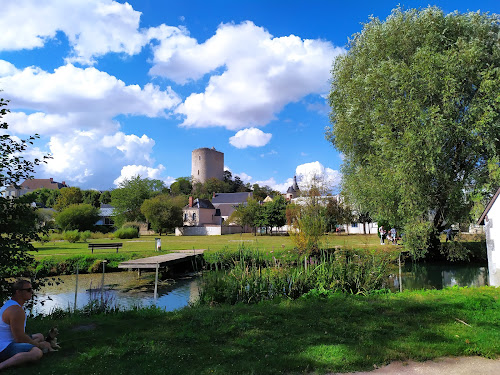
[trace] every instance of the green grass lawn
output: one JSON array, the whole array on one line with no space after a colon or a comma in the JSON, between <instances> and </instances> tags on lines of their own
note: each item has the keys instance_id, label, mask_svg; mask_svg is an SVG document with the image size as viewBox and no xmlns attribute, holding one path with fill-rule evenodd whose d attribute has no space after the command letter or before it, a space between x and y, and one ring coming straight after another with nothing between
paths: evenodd
<instances>
[{"instance_id":1,"label":"green grass lawn","mask_svg":"<svg viewBox=\"0 0 500 375\"><path fill-rule=\"evenodd\" d=\"M219 251L225 248L236 249L242 244L253 249L263 251L290 251L294 246L289 236L263 236L246 233L220 236L161 236L162 244L162 251L168 251L198 249L203 249ZM87 242L70 243L65 241L42 243L34 243L38 251L34 253L36 260L50 256L66 257L78 255L90 255ZM134 253L141 256L148 256L159 255L155 250L155 236L141 236L140 238L127 240L113 239L93 239L88 241L97 243L116 242L123 242L123 247L119 249L119 253L129 254ZM380 247L378 235L339 235L333 234L323 236L323 243L325 247L343 246L348 247ZM107 254L115 252L115 249L96 249L93 254Z\"/></svg>"},{"instance_id":2,"label":"green grass lawn","mask_svg":"<svg viewBox=\"0 0 500 375\"><path fill-rule=\"evenodd\" d=\"M90 316L75 315L39 318L28 321L28 330L45 332L53 325L59 325L62 351L46 355L40 363L9 370L5 374L149 374L291 374L337 372L369 370L396 360L425 360L443 356L481 355L487 357L497 357L500 353L500 288L482 287L409 292L364 297L346 294L334 294L326 298L311 297L290 301L276 301L250 305L197 306L168 313L152 309Z\"/></svg>"}]
</instances>

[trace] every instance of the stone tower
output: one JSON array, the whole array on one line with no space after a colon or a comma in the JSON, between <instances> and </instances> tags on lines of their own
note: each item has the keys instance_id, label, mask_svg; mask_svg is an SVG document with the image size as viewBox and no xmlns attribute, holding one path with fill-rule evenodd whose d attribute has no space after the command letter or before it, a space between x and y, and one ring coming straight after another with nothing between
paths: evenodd
<instances>
[{"instance_id":1,"label":"stone tower","mask_svg":"<svg viewBox=\"0 0 500 375\"><path fill-rule=\"evenodd\" d=\"M199 182L203 183L210 178L216 178L223 181L224 175L224 153L218 151L212 147L211 149L207 148L200 148L192 151L192 176L193 182Z\"/></svg>"}]
</instances>

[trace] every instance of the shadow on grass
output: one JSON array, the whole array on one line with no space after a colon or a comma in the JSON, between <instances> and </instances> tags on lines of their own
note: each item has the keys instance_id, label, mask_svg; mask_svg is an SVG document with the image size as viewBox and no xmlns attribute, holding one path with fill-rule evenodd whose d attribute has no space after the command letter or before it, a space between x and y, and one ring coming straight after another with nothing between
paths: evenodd
<instances>
[{"instance_id":1,"label":"shadow on grass","mask_svg":"<svg viewBox=\"0 0 500 375\"><path fill-rule=\"evenodd\" d=\"M494 288L480 288L475 290L455 289L440 291L403 293L396 295L366 297L345 295L336 295L322 299L317 298L246 305L187 308L173 313L166 313L153 309L90 317L53 317L35 320L31 325L34 329L46 329L58 323L61 333L60 341L63 348L60 352L48 355L38 364L11 370L7 374L260 374L323 372L341 372L371 369L394 360L416 359L423 360L446 355L480 355L493 356L499 354L500 291ZM456 320L473 325L474 329ZM80 327L94 327L84 331Z\"/></svg>"}]
</instances>

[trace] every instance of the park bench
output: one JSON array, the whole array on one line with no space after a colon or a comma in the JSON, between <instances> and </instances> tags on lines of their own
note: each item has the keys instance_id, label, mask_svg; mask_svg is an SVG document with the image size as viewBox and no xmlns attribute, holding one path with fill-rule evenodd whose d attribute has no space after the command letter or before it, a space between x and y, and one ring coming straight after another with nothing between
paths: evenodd
<instances>
[{"instance_id":1,"label":"park bench","mask_svg":"<svg viewBox=\"0 0 500 375\"><path fill-rule=\"evenodd\" d=\"M121 243L89 243L88 246L92 251L92 254L94 249L103 249L116 248L116 252L118 253L118 248L120 248L124 245Z\"/></svg>"}]
</instances>

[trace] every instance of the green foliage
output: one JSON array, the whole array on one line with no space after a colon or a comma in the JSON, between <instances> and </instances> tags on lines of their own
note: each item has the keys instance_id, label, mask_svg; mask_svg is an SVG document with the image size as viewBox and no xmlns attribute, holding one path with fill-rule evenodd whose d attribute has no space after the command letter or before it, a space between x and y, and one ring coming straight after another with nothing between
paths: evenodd
<instances>
[{"instance_id":1,"label":"green foliage","mask_svg":"<svg viewBox=\"0 0 500 375\"><path fill-rule=\"evenodd\" d=\"M345 157L342 168L344 193L355 203L369 211L377 221L384 220L402 225L407 236L406 246L418 257L428 253L440 253L436 237L447 224L467 222L474 196L491 194L490 181L495 172L500 152L498 139L500 118L500 51L498 47L499 19L497 15L482 13L454 13L447 15L437 8L430 7L419 11L395 9L383 23L374 17L350 40L348 53L336 59L332 74L332 86L329 101L332 108L331 121L333 127L325 135ZM425 240L425 234L433 237Z\"/></svg>"},{"instance_id":2,"label":"green foliage","mask_svg":"<svg viewBox=\"0 0 500 375\"><path fill-rule=\"evenodd\" d=\"M101 204L109 204L111 201L111 192L109 191L103 191L101 194L99 199Z\"/></svg>"},{"instance_id":3,"label":"green foliage","mask_svg":"<svg viewBox=\"0 0 500 375\"><path fill-rule=\"evenodd\" d=\"M60 195L61 194L59 189L57 189L39 188L41 189L37 189L32 192L35 196L35 201L39 206L44 207L53 208L57 200Z\"/></svg>"},{"instance_id":4,"label":"green foliage","mask_svg":"<svg viewBox=\"0 0 500 375\"><path fill-rule=\"evenodd\" d=\"M91 232L88 230L80 233L80 238L83 242L87 242L88 239L91 238Z\"/></svg>"},{"instance_id":5,"label":"green foliage","mask_svg":"<svg viewBox=\"0 0 500 375\"><path fill-rule=\"evenodd\" d=\"M151 225L154 230L161 235L162 232L173 231L175 227L179 227L183 225L183 211L182 209L184 201L181 197L172 197L162 194L150 199L145 200L141 206L141 211Z\"/></svg>"},{"instance_id":6,"label":"green foliage","mask_svg":"<svg viewBox=\"0 0 500 375\"><path fill-rule=\"evenodd\" d=\"M277 298L286 298L295 299L314 289L328 291L341 291L351 293L365 293L381 288L387 276L388 268L395 260L395 256L387 253L363 250L320 251L317 257L306 258L295 266L288 266L280 263L275 260L262 264L263 258L240 257L229 270L212 271L203 273L200 294L200 302L209 304L218 303L256 303Z\"/></svg>"},{"instance_id":7,"label":"green foliage","mask_svg":"<svg viewBox=\"0 0 500 375\"><path fill-rule=\"evenodd\" d=\"M101 194L99 191L95 190L84 190L82 193L82 197L83 203L92 205L93 206L97 208L99 208L101 203L100 198L101 198Z\"/></svg>"},{"instance_id":8,"label":"green foliage","mask_svg":"<svg viewBox=\"0 0 500 375\"><path fill-rule=\"evenodd\" d=\"M63 230L80 230L78 231L92 230L95 224L99 219L99 210L96 208L88 204L72 204L64 209L63 211L57 214L55 219L58 226Z\"/></svg>"},{"instance_id":9,"label":"green foliage","mask_svg":"<svg viewBox=\"0 0 500 375\"><path fill-rule=\"evenodd\" d=\"M32 206L34 195L28 194L22 197L11 199L0 196L0 300L4 301L10 293L10 277L17 275L30 276L30 267L33 261L33 257L29 252L35 250L31 242L39 239L39 228L37 228L37 217ZM21 180L32 178L35 166L45 161L46 157L42 159L26 160L22 155L38 136L36 135L23 140L18 140L7 133L8 126L7 122L0 122L0 186L11 186L18 187ZM0 97L0 120L7 114L8 110L5 105L9 102Z\"/></svg>"},{"instance_id":10,"label":"green foliage","mask_svg":"<svg viewBox=\"0 0 500 375\"><path fill-rule=\"evenodd\" d=\"M131 221L137 221L144 222L145 218L140 209L144 201L160 193L165 186L161 180L142 179L139 175L130 179L127 179L120 183L119 187L111 192L111 204L114 208L114 221L117 226L121 226L124 222Z\"/></svg>"},{"instance_id":11,"label":"green foliage","mask_svg":"<svg viewBox=\"0 0 500 375\"><path fill-rule=\"evenodd\" d=\"M138 238L139 236L139 230L133 227L129 227L127 228L121 228L114 232L114 236L115 238L124 239Z\"/></svg>"},{"instance_id":12,"label":"green foliage","mask_svg":"<svg viewBox=\"0 0 500 375\"><path fill-rule=\"evenodd\" d=\"M61 211L70 206L71 205L79 204L83 202L83 197L80 188L76 187L67 187L59 190L61 194L57 198L54 208L57 211Z\"/></svg>"},{"instance_id":13,"label":"green foliage","mask_svg":"<svg viewBox=\"0 0 500 375\"><path fill-rule=\"evenodd\" d=\"M170 185L170 190L173 195L186 195L186 196L191 194L193 188L190 177L180 177L175 180L175 182Z\"/></svg>"},{"instance_id":14,"label":"green foliage","mask_svg":"<svg viewBox=\"0 0 500 375\"><path fill-rule=\"evenodd\" d=\"M308 255L318 253L321 246L321 238L325 232L326 227L325 218L325 209L320 201L320 188L314 184L308 191L304 192L301 203L298 207L299 211L290 232L291 237L299 254L304 254Z\"/></svg>"},{"instance_id":15,"label":"green foliage","mask_svg":"<svg viewBox=\"0 0 500 375\"><path fill-rule=\"evenodd\" d=\"M63 232L63 239L71 243L74 243L79 241L81 237L81 233L77 230L68 230Z\"/></svg>"}]
</instances>

